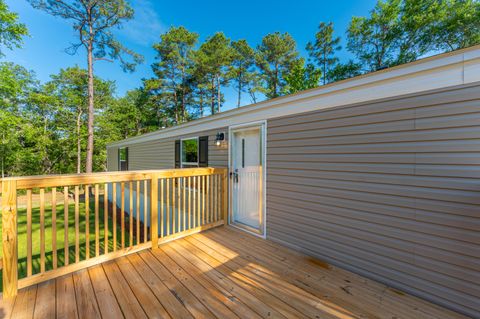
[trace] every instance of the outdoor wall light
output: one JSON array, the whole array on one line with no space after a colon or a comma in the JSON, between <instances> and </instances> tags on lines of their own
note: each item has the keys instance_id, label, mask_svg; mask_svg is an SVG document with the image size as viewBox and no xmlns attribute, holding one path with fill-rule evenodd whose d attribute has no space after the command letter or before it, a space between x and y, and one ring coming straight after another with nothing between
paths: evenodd
<instances>
[{"instance_id":1,"label":"outdoor wall light","mask_svg":"<svg viewBox=\"0 0 480 319\"><path fill-rule=\"evenodd\" d=\"M222 132L217 132L215 140L215 144L216 146L220 146L222 141L226 140L225 139L225 134Z\"/></svg>"}]
</instances>

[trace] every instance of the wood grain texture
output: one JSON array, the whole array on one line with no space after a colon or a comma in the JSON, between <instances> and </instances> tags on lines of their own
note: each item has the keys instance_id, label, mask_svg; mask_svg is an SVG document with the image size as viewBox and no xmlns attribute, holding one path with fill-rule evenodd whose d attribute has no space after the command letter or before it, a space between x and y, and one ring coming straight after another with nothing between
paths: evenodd
<instances>
[{"instance_id":1,"label":"wood grain texture","mask_svg":"<svg viewBox=\"0 0 480 319\"><path fill-rule=\"evenodd\" d=\"M160 245L158 249L138 252L58 278L20 290L16 299L8 303L3 300L0 306L12 318L54 317L59 318L145 318L149 317L176 318L325 318L330 319L391 318L446 319L466 319L466 317L347 271L266 240L245 233L231 227L220 227L209 231L195 234Z\"/></svg>"},{"instance_id":2,"label":"wood grain texture","mask_svg":"<svg viewBox=\"0 0 480 319\"><path fill-rule=\"evenodd\" d=\"M2 270L3 274L3 296L6 298L14 297L17 293L17 284L18 272L17 267L18 263L17 240L17 188L16 181L3 181L2 186L2 237L3 259L3 266Z\"/></svg>"}]
</instances>

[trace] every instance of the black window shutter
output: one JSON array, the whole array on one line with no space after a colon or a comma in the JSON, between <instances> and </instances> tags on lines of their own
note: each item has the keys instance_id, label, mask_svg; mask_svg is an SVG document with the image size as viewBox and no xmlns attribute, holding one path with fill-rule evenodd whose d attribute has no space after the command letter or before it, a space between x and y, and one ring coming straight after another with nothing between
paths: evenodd
<instances>
[{"instance_id":1,"label":"black window shutter","mask_svg":"<svg viewBox=\"0 0 480 319\"><path fill-rule=\"evenodd\" d=\"M127 146L125 149L126 160L125 163L125 169L123 170L128 171L129 169L129 150Z\"/></svg>"},{"instance_id":2,"label":"black window shutter","mask_svg":"<svg viewBox=\"0 0 480 319\"><path fill-rule=\"evenodd\" d=\"M201 136L203 137L199 137L199 167L208 167L208 136Z\"/></svg>"},{"instance_id":3,"label":"black window shutter","mask_svg":"<svg viewBox=\"0 0 480 319\"><path fill-rule=\"evenodd\" d=\"M121 148L118 148L117 151L117 160L118 166L117 170L120 171L122 171L121 156Z\"/></svg>"},{"instance_id":4,"label":"black window shutter","mask_svg":"<svg viewBox=\"0 0 480 319\"><path fill-rule=\"evenodd\" d=\"M175 143L175 168L179 168L181 167L180 158L180 147L181 145L180 140L176 140Z\"/></svg>"}]
</instances>

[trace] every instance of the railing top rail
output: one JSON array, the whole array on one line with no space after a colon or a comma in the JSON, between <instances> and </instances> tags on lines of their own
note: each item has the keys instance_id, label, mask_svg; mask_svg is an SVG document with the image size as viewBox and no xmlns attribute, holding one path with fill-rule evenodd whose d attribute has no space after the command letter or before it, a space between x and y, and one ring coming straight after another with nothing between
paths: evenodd
<instances>
[{"instance_id":1,"label":"railing top rail","mask_svg":"<svg viewBox=\"0 0 480 319\"><path fill-rule=\"evenodd\" d=\"M47 187L68 186L116 182L134 181L151 179L154 175L158 178L167 178L223 174L227 172L227 168L215 168L207 167L205 168L192 168L174 169L152 170L130 171L104 172L84 174L70 174L48 175L27 176L17 177L8 177L0 180L0 188L3 181L16 181L16 189L42 188Z\"/></svg>"}]
</instances>

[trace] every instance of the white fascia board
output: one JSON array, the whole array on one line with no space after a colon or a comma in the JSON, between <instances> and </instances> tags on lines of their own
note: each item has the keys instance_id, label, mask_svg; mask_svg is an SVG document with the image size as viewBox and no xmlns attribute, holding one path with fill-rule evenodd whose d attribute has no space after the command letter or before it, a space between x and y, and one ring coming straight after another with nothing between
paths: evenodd
<instances>
[{"instance_id":1,"label":"white fascia board","mask_svg":"<svg viewBox=\"0 0 480 319\"><path fill-rule=\"evenodd\" d=\"M185 124L161 130L109 144L107 147L117 147L183 135L195 134L196 132L208 130L295 114L336 107L345 106L404 95L417 93L480 81L480 45L466 49L443 54L380 71L349 79L290 95L231 110L189 122Z\"/></svg>"}]
</instances>

